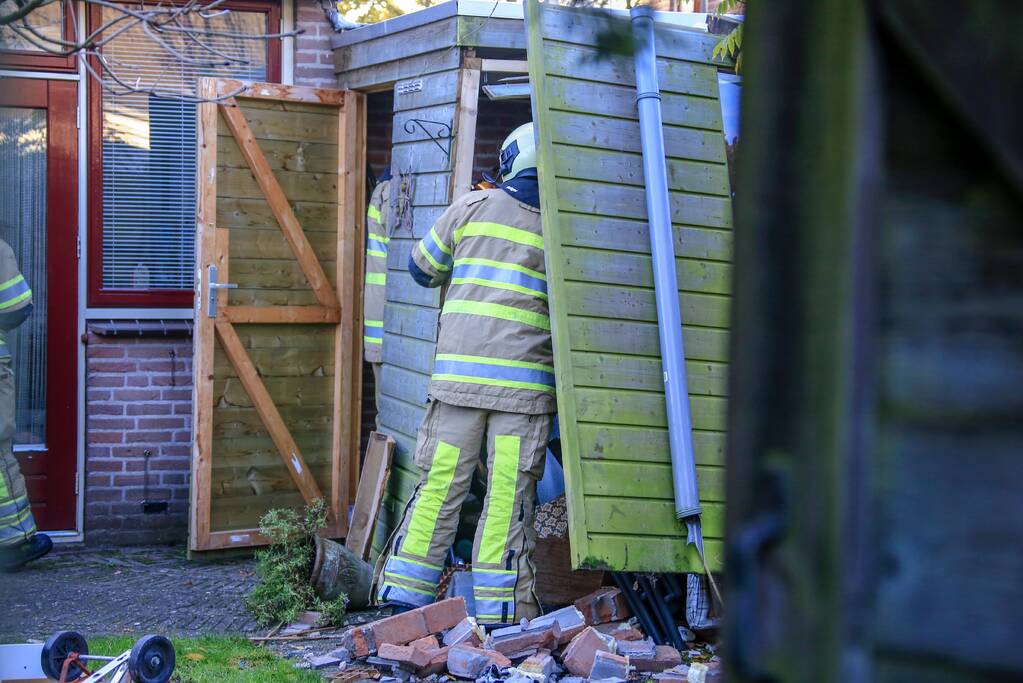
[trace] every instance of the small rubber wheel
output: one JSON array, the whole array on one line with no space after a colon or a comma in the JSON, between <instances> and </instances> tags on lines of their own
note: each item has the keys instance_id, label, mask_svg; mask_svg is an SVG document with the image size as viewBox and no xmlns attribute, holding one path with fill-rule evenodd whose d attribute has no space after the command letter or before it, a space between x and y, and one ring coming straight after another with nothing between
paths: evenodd
<instances>
[{"instance_id":1,"label":"small rubber wheel","mask_svg":"<svg viewBox=\"0 0 1023 683\"><path fill-rule=\"evenodd\" d=\"M48 678L55 680L60 679L63 666L65 661L72 652L80 654L89 654L88 643L80 633L73 631L59 631L50 637L43 646L41 654L41 668ZM68 680L76 680L84 674L83 668L73 663L68 670Z\"/></svg>"},{"instance_id":2,"label":"small rubber wheel","mask_svg":"<svg viewBox=\"0 0 1023 683\"><path fill-rule=\"evenodd\" d=\"M167 683L174 671L176 659L174 648L170 640L165 637L157 635L148 635L139 639L132 648L128 662L129 671L134 683Z\"/></svg>"}]
</instances>

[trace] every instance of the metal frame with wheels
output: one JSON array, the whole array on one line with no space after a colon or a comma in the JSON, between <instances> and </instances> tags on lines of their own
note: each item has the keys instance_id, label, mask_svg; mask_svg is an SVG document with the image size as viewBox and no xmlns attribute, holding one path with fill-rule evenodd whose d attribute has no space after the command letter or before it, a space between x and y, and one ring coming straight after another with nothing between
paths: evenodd
<instances>
[{"instance_id":1,"label":"metal frame with wheels","mask_svg":"<svg viewBox=\"0 0 1023 683\"><path fill-rule=\"evenodd\" d=\"M74 631L59 631L49 638L43 647L41 655L41 667L48 678L64 683L168 683L174 670L176 658L171 640L159 635L147 635L136 641L131 649L114 657L89 654L88 643L82 635ZM93 661L105 663L95 671L90 671L86 663Z\"/></svg>"}]
</instances>

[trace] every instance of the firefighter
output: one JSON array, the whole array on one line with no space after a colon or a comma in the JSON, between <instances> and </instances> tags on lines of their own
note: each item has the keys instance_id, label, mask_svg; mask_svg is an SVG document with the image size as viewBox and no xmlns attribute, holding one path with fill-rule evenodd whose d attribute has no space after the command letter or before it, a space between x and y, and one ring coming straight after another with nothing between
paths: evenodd
<instances>
[{"instance_id":1,"label":"firefighter","mask_svg":"<svg viewBox=\"0 0 1023 683\"><path fill-rule=\"evenodd\" d=\"M37 533L27 494L26 483L13 452L13 440L16 424L14 373L10 351L6 342L6 333L18 327L32 311L32 294L29 285L20 272L13 250L6 242L0 240L0 569L10 571L47 554L52 549L52 540L45 534Z\"/></svg>"},{"instance_id":2,"label":"firefighter","mask_svg":"<svg viewBox=\"0 0 1023 683\"><path fill-rule=\"evenodd\" d=\"M443 307L427 410L419 429L414 462L423 473L390 544L378 593L379 600L417 608L434 600L446 556L456 534L460 509L485 446L488 489L472 548L472 567L476 616L481 625L513 624L540 614L533 587L535 571L529 556L535 544L533 525L537 479L541 478L556 399L533 127L531 123L518 128L502 143L499 187L466 193L450 206L412 252L408 269L419 284L429 287L450 284Z\"/></svg>"},{"instance_id":3,"label":"firefighter","mask_svg":"<svg viewBox=\"0 0 1023 683\"><path fill-rule=\"evenodd\" d=\"M373 190L367 211L367 237L365 271L364 304L364 360L370 363L373 371L376 390L377 404L380 393L383 333L383 313L384 309L387 269L387 260L390 193L390 174L387 170Z\"/></svg>"}]
</instances>

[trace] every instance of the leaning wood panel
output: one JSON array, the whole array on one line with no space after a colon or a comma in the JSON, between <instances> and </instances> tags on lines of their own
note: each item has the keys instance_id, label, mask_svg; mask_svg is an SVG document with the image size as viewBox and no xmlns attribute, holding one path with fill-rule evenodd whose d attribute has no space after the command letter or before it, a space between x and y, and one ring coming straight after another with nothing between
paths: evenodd
<instances>
[{"instance_id":1,"label":"leaning wood panel","mask_svg":"<svg viewBox=\"0 0 1023 683\"><path fill-rule=\"evenodd\" d=\"M586 11L530 1L528 7L530 81L535 84L534 115L539 131L539 169L552 328L573 565L580 567L651 572L705 570L695 549L685 545L685 531L675 519L661 360L654 295L638 117L635 104L635 68L632 58L597 59L598 34L608 19ZM707 511L703 527L708 566L720 569L724 510L724 456L732 262L731 199L711 36L661 25L657 30L658 68L679 289L699 490Z\"/></svg>"},{"instance_id":2,"label":"leaning wood panel","mask_svg":"<svg viewBox=\"0 0 1023 683\"><path fill-rule=\"evenodd\" d=\"M205 80L204 91L234 94L218 103L200 104L199 164L202 174L198 240L194 396L196 426L193 464L191 550L209 550L265 544L257 529L260 517L273 507L300 507L322 498L329 507L328 536L339 537L346 533L348 500L358 463L361 345L353 342L361 325L360 298L363 190L359 108L361 96L341 91ZM210 284L237 285L238 289L213 289Z\"/></svg>"}]
</instances>

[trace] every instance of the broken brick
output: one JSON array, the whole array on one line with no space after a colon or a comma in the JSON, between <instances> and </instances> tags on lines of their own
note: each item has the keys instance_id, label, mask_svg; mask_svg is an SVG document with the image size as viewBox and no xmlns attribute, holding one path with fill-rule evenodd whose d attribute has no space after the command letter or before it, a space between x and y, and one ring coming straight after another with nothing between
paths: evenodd
<instances>
[{"instance_id":1,"label":"broken brick","mask_svg":"<svg viewBox=\"0 0 1023 683\"><path fill-rule=\"evenodd\" d=\"M631 616L631 612L620 589L613 587L604 587L575 601L574 606L583 614L587 625L592 625L624 620Z\"/></svg>"},{"instance_id":2,"label":"broken brick","mask_svg":"<svg viewBox=\"0 0 1023 683\"><path fill-rule=\"evenodd\" d=\"M681 655L677 649L668 645L656 645L653 653L638 653L623 652L620 646L619 653L628 655L631 663L638 672L661 672L681 664Z\"/></svg>"},{"instance_id":3,"label":"broken brick","mask_svg":"<svg viewBox=\"0 0 1023 683\"><path fill-rule=\"evenodd\" d=\"M522 672L534 678L541 677L544 681L549 680L556 670L556 663L550 653L544 650L532 655L522 662L517 668Z\"/></svg>"},{"instance_id":4,"label":"broken brick","mask_svg":"<svg viewBox=\"0 0 1023 683\"><path fill-rule=\"evenodd\" d=\"M569 643L562 657L563 664L569 672L577 676L589 677L597 651L613 652L615 645L614 639L601 633L592 627L587 627Z\"/></svg>"},{"instance_id":5,"label":"broken brick","mask_svg":"<svg viewBox=\"0 0 1023 683\"><path fill-rule=\"evenodd\" d=\"M503 637L492 637L489 642L490 648L499 652L511 659L532 655L541 649L552 649L558 646L561 635L561 630L558 622L554 621L550 627L545 629L527 630ZM497 635L496 630L492 636Z\"/></svg>"},{"instance_id":6,"label":"broken brick","mask_svg":"<svg viewBox=\"0 0 1023 683\"><path fill-rule=\"evenodd\" d=\"M595 625L594 628L603 633L611 636L617 640L622 641L636 641L644 639L644 634L637 628L628 622L612 622L604 624Z\"/></svg>"},{"instance_id":7,"label":"broken brick","mask_svg":"<svg viewBox=\"0 0 1023 683\"><path fill-rule=\"evenodd\" d=\"M610 652L602 651L596 651L594 661L589 676L590 680L612 679L624 681L628 678L630 661L628 657L619 656Z\"/></svg>"},{"instance_id":8,"label":"broken brick","mask_svg":"<svg viewBox=\"0 0 1023 683\"><path fill-rule=\"evenodd\" d=\"M423 651L428 657L428 661L426 665L417 670L417 674L421 677L425 677L441 673L447 670L447 663L449 647L442 647L432 650Z\"/></svg>"},{"instance_id":9,"label":"broken brick","mask_svg":"<svg viewBox=\"0 0 1023 683\"><path fill-rule=\"evenodd\" d=\"M429 664L431 658L430 651L426 649L417 649L409 645L394 645L389 643L385 643L379 646L378 655L380 658L394 661L408 669L416 670L425 667Z\"/></svg>"},{"instance_id":10,"label":"broken brick","mask_svg":"<svg viewBox=\"0 0 1023 683\"><path fill-rule=\"evenodd\" d=\"M426 632L422 635L439 633L455 627L468 616L465 601L462 597L455 597L437 602L420 608L424 613L426 625Z\"/></svg>"},{"instance_id":11,"label":"broken brick","mask_svg":"<svg viewBox=\"0 0 1023 683\"><path fill-rule=\"evenodd\" d=\"M466 678L474 680L479 677L488 669L493 666L502 669L511 666L511 661L498 652L485 650L462 644L449 648L447 655L447 668L450 675L461 678Z\"/></svg>"},{"instance_id":12,"label":"broken brick","mask_svg":"<svg viewBox=\"0 0 1023 683\"><path fill-rule=\"evenodd\" d=\"M574 606L569 606L534 619L528 623L527 629L531 631L537 629L550 627L553 623L557 622L561 631L559 639L559 645L565 645L586 628L584 615Z\"/></svg>"},{"instance_id":13,"label":"broken brick","mask_svg":"<svg viewBox=\"0 0 1023 683\"><path fill-rule=\"evenodd\" d=\"M425 650L434 650L439 648L440 644L436 636L432 634L411 642L408 645L414 649Z\"/></svg>"},{"instance_id":14,"label":"broken brick","mask_svg":"<svg viewBox=\"0 0 1023 683\"><path fill-rule=\"evenodd\" d=\"M443 643L446 647L464 643L474 646L479 646L482 642L481 630L473 617L467 617L458 624L447 632L443 637Z\"/></svg>"},{"instance_id":15,"label":"broken brick","mask_svg":"<svg viewBox=\"0 0 1023 683\"><path fill-rule=\"evenodd\" d=\"M454 627L467 616L464 600L460 597L445 600L389 617L373 623L354 628L345 634L345 645L357 658L365 657L377 651L378 647L386 643L397 645L404 645Z\"/></svg>"}]
</instances>

